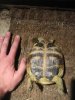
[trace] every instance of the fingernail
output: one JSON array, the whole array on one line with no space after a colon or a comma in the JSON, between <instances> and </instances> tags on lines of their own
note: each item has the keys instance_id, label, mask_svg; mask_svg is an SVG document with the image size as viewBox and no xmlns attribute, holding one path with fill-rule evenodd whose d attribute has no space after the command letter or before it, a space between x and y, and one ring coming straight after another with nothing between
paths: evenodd
<instances>
[{"instance_id":1,"label":"fingernail","mask_svg":"<svg viewBox=\"0 0 75 100\"><path fill-rule=\"evenodd\" d=\"M0 35L0 40L3 40L3 36Z\"/></svg>"},{"instance_id":2,"label":"fingernail","mask_svg":"<svg viewBox=\"0 0 75 100\"><path fill-rule=\"evenodd\" d=\"M21 37L18 35L16 35L16 38L19 39Z\"/></svg>"},{"instance_id":3,"label":"fingernail","mask_svg":"<svg viewBox=\"0 0 75 100\"><path fill-rule=\"evenodd\" d=\"M5 34L9 36L10 34L10 32L8 32Z\"/></svg>"},{"instance_id":4,"label":"fingernail","mask_svg":"<svg viewBox=\"0 0 75 100\"><path fill-rule=\"evenodd\" d=\"M16 38L19 38L21 36L17 35L16 34Z\"/></svg>"},{"instance_id":5,"label":"fingernail","mask_svg":"<svg viewBox=\"0 0 75 100\"><path fill-rule=\"evenodd\" d=\"M0 39L2 39L3 38L0 34Z\"/></svg>"}]
</instances>

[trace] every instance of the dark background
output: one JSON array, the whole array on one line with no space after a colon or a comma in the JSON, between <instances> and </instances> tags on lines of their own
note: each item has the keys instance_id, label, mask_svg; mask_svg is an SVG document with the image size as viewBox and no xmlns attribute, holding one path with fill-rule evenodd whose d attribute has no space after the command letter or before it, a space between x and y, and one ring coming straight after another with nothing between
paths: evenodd
<instances>
[{"instance_id":1,"label":"dark background","mask_svg":"<svg viewBox=\"0 0 75 100\"><path fill-rule=\"evenodd\" d=\"M73 0L0 0L0 6L3 5L8 5L6 4L13 5L25 5L38 6L44 6L51 7L64 8L68 8L75 9L75 1Z\"/></svg>"}]
</instances>

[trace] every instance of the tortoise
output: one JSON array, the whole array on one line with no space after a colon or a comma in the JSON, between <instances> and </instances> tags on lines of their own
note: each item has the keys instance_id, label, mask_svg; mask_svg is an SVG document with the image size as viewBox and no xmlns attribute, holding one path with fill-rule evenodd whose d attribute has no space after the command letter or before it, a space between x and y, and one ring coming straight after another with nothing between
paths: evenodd
<instances>
[{"instance_id":1,"label":"tortoise","mask_svg":"<svg viewBox=\"0 0 75 100\"><path fill-rule=\"evenodd\" d=\"M38 38L34 38L33 41L33 45L28 57L27 67L28 81L28 90L32 90L33 84L33 82L40 84L43 86L44 85L52 84L56 83L58 88L59 93L61 94L62 93L63 95L64 91L63 79L64 71L64 56L60 49L56 46L54 40L46 41L44 38L40 37Z\"/></svg>"}]
</instances>

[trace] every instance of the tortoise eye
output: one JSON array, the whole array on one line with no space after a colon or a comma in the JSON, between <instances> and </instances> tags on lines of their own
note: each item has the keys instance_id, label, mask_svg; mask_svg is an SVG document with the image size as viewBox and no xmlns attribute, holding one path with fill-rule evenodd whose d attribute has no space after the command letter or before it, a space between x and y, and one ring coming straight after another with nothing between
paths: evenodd
<instances>
[{"instance_id":1,"label":"tortoise eye","mask_svg":"<svg viewBox=\"0 0 75 100\"><path fill-rule=\"evenodd\" d=\"M47 48L54 46L54 44L52 43L48 43Z\"/></svg>"},{"instance_id":2,"label":"tortoise eye","mask_svg":"<svg viewBox=\"0 0 75 100\"><path fill-rule=\"evenodd\" d=\"M55 42L55 40L50 40L48 44L47 45L48 49L50 47L53 47Z\"/></svg>"},{"instance_id":3,"label":"tortoise eye","mask_svg":"<svg viewBox=\"0 0 75 100\"><path fill-rule=\"evenodd\" d=\"M45 46L42 44L44 43L37 43L36 46L41 47Z\"/></svg>"}]
</instances>

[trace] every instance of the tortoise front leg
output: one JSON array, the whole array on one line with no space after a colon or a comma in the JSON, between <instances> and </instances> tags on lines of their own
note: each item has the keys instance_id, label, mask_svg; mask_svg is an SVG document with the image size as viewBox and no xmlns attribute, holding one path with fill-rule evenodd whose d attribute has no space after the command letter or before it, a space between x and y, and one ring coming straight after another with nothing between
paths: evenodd
<instances>
[{"instance_id":1,"label":"tortoise front leg","mask_svg":"<svg viewBox=\"0 0 75 100\"><path fill-rule=\"evenodd\" d=\"M64 75L64 66L60 66L58 76L61 77Z\"/></svg>"},{"instance_id":2,"label":"tortoise front leg","mask_svg":"<svg viewBox=\"0 0 75 100\"><path fill-rule=\"evenodd\" d=\"M28 82L27 86L28 85L27 87L28 91L31 91L33 87L33 83L31 79L29 77Z\"/></svg>"},{"instance_id":3,"label":"tortoise front leg","mask_svg":"<svg viewBox=\"0 0 75 100\"><path fill-rule=\"evenodd\" d=\"M64 90L63 81L61 77L57 76L55 76L52 81L55 82L58 88L58 92L61 94L64 94Z\"/></svg>"}]
</instances>

